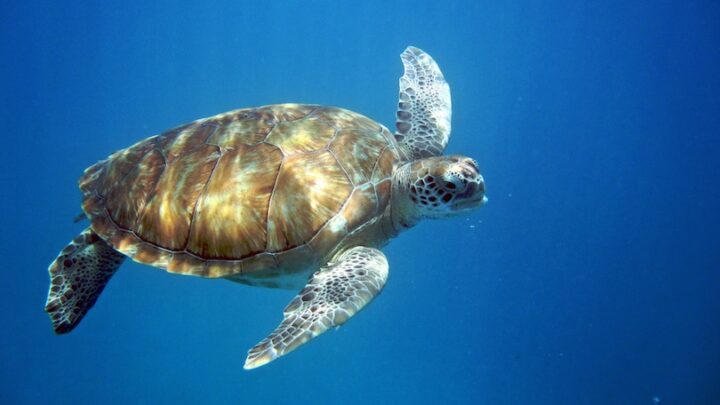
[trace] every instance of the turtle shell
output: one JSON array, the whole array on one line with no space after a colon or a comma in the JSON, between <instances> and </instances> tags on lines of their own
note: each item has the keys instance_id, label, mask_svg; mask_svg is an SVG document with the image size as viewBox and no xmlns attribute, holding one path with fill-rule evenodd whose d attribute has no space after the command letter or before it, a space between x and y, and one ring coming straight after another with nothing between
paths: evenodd
<instances>
[{"instance_id":1,"label":"turtle shell","mask_svg":"<svg viewBox=\"0 0 720 405\"><path fill-rule=\"evenodd\" d=\"M390 178L395 165L400 159L397 143L387 129L364 116L342 109L309 105L284 104L234 111L196 121L144 140L88 168L78 182L84 196L83 207L94 231L116 249L137 261L176 273L213 277L240 275L270 277L300 270L327 260L344 238L385 211L390 195Z\"/></svg>"}]
</instances>

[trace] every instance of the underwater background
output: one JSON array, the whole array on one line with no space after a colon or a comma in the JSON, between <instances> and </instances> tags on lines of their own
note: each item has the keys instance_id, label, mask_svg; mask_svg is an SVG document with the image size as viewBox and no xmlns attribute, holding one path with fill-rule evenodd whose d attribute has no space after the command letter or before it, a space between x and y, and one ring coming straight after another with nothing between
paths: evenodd
<instances>
[{"instance_id":1,"label":"underwater background","mask_svg":"<svg viewBox=\"0 0 720 405\"><path fill-rule=\"evenodd\" d=\"M194 403L593 404L719 404L720 397L720 3L711 1L536 1L514 2L458 1L342 1L66 2L9 0L0 4L1 234L0 404ZM224 281L182 277L126 261L79 327L68 335L55 337L43 308L48 287L47 265L87 223L72 223L80 208L76 181L87 166L141 139L182 123L237 108L284 102L302 102L340 106L360 112L393 129L401 51L410 44L421 48L437 59L453 94L453 134L447 151L477 158L486 181L488 204L472 214L443 221L425 221L386 246L391 275L383 293L351 321L263 368L244 372L245 352L274 328L295 291L253 288Z\"/></svg>"}]
</instances>

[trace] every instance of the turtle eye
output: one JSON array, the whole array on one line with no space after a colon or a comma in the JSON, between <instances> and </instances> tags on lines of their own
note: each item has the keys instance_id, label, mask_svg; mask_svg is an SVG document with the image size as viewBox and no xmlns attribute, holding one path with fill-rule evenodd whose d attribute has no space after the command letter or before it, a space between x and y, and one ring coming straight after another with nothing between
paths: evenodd
<instances>
[{"instance_id":1,"label":"turtle eye","mask_svg":"<svg viewBox=\"0 0 720 405\"><path fill-rule=\"evenodd\" d=\"M470 166L477 172L479 172L479 166L476 160L471 158L467 158L466 163Z\"/></svg>"},{"instance_id":2,"label":"turtle eye","mask_svg":"<svg viewBox=\"0 0 720 405\"><path fill-rule=\"evenodd\" d=\"M462 182L462 178L458 176L454 173L452 173L448 176L444 176L439 178L438 182L442 188L446 190L451 193L455 193L460 186L460 182Z\"/></svg>"}]
</instances>

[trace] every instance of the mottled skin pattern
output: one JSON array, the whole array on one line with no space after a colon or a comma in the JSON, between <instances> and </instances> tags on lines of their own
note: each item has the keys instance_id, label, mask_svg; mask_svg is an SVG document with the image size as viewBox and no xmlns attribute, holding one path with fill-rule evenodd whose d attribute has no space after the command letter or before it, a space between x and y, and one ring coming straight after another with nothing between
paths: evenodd
<instances>
[{"instance_id":1,"label":"mottled skin pattern","mask_svg":"<svg viewBox=\"0 0 720 405\"><path fill-rule=\"evenodd\" d=\"M51 283L46 307L56 333L67 333L80 322L125 257L173 272L213 278L222 277L246 284L300 289L298 294L284 310L282 323L250 350L244 366L247 370L262 366L354 316L384 289L389 273L388 260L379 248L393 237L425 218L446 218L475 209L485 202L483 179L474 160L463 156L441 156L450 138L451 114L450 89L438 65L426 52L410 46L401 55L403 62L395 134L361 115L342 109L309 105L286 104L239 110L197 121L140 142L89 168L80 180L84 211L92 224L71 242L49 267Z\"/></svg>"},{"instance_id":2,"label":"mottled skin pattern","mask_svg":"<svg viewBox=\"0 0 720 405\"><path fill-rule=\"evenodd\" d=\"M96 233L119 251L139 262L166 269L170 272L208 277L226 277L239 282L270 287L296 288L304 286L309 275L352 241L371 239L370 246L377 246L394 235L385 214L390 197L392 171L402 160L400 148L387 129L363 116L343 109L310 105L283 104L230 112L194 122L142 141L87 169L79 184L84 196L83 207Z\"/></svg>"},{"instance_id":3,"label":"mottled skin pattern","mask_svg":"<svg viewBox=\"0 0 720 405\"><path fill-rule=\"evenodd\" d=\"M432 157L410 162L398 168L393 184L392 220L394 228L400 230L410 228L423 218L442 218L459 214L476 208L486 201L484 180L479 171L477 162L472 158L456 155Z\"/></svg>"},{"instance_id":4,"label":"mottled skin pattern","mask_svg":"<svg viewBox=\"0 0 720 405\"><path fill-rule=\"evenodd\" d=\"M283 311L283 320L274 331L250 350L245 365L246 369L256 368L280 356L287 354L306 342L333 327L341 325L363 308L367 304L382 290L388 276L388 263L384 255L378 250L361 247L353 247L344 252L338 257L338 261L314 273L305 286Z\"/></svg>"},{"instance_id":5,"label":"mottled skin pattern","mask_svg":"<svg viewBox=\"0 0 720 405\"><path fill-rule=\"evenodd\" d=\"M409 47L401 56L405 74L399 79L399 96L395 137L401 144L407 155L415 159L441 155L448 142L451 129L451 100L449 86L445 80L436 62L427 54L417 48Z\"/></svg>"},{"instance_id":6,"label":"mottled skin pattern","mask_svg":"<svg viewBox=\"0 0 720 405\"><path fill-rule=\"evenodd\" d=\"M79 235L69 244L65 247L49 267L51 284L45 309L49 315L55 331L60 334L69 332L80 322L83 317L94 304L107 283L125 259L124 255L116 251L88 228Z\"/></svg>"}]
</instances>

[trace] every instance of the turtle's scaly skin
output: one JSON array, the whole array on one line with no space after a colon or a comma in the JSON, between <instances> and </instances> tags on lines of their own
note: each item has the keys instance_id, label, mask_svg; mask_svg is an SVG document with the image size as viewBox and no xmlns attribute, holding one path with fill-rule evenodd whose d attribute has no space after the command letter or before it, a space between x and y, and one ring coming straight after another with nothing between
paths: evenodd
<instances>
[{"instance_id":1,"label":"turtle's scaly skin","mask_svg":"<svg viewBox=\"0 0 720 405\"><path fill-rule=\"evenodd\" d=\"M116 249L137 261L177 273L211 277L232 277L238 281L274 287L280 286L277 279L312 270L330 258L357 231L377 221L385 211L390 197L390 180L394 167L401 160L398 145L386 128L363 116L343 109L307 105L283 104L230 112L194 122L142 141L87 169L79 184L84 195L83 206L94 231Z\"/></svg>"}]
</instances>

